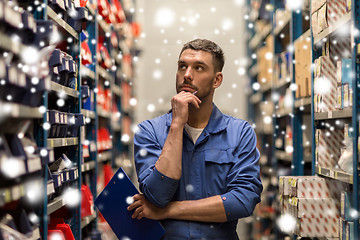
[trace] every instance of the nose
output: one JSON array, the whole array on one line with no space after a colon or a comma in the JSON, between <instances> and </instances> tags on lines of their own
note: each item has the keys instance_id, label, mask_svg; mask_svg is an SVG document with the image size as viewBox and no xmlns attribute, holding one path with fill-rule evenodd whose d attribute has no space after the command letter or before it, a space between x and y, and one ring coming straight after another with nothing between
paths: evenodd
<instances>
[{"instance_id":1,"label":"nose","mask_svg":"<svg viewBox=\"0 0 360 240\"><path fill-rule=\"evenodd\" d=\"M193 80L193 76L191 67L188 67L185 72L184 77L185 80L189 80L192 81Z\"/></svg>"}]
</instances>

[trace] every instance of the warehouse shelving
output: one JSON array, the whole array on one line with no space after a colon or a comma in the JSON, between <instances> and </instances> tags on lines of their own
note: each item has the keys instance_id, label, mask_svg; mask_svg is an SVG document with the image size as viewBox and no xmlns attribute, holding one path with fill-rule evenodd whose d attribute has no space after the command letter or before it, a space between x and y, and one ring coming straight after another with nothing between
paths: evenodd
<instances>
[{"instance_id":1,"label":"warehouse shelving","mask_svg":"<svg viewBox=\"0 0 360 240\"><path fill-rule=\"evenodd\" d=\"M55 23L59 26L77 40L79 39L78 33L66 22L55 13L53 9L52 9L48 6L47 5L46 10L48 18L52 19Z\"/></svg>"},{"instance_id":2,"label":"warehouse shelving","mask_svg":"<svg viewBox=\"0 0 360 240\"><path fill-rule=\"evenodd\" d=\"M248 116L251 123L255 123L255 131L258 137L259 147L262 154L260 161L260 170L264 175L262 179L265 185L264 196L260 205L255 212L256 222L267 228L266 235L269 239L279 239L283 237L276 227L276 218L280 213L275 210L280 208L275 200L277 192L272 177L278 174L284 174L303 175L306 171L309 175L310 169L311 157L310 153L311 145L304 144L303 135L307 125L309 130L311 123L307 116L310 116L311 97L297 97L295 91L294 54L290 48L299 37L310 37L309 21L303 19L307 10L294 12L285 10L283 1L258 1L249 10L249 17L248 24L249 28L248 57L252 60L249 66L248 75L251 88L256 83L260 84L260 88L251 89L249 96ZM253 239L261 239L259 233L266 234L261 232L266 230L260 228L253 231ZM270 65L266 65L267 69L262 69L266 66L259 66L259 60L269 59ZM270 76L265 83L259 77L269 70ZM260 29L258 23L265 26L260 33L253 29ZM259 54L261 50L266 55L253 57L255 53ZM273 106L266 107L266 102L274 102ZM286 145L291 144L287 139L292 139L292 145ZM285 97L289 97L289 91L292 95L284 101ZM263 214L270 210L272 214ZM270 216L272 223L267 222ZM259 10L267 12L259 14ZM253 1L248 1L250 7ZM263 20L263 16L269 17ZM266 46L266 51L262 49ZM287 132L289 128L292 132Z\"/></svg>"},{"instance_id":3,"label":"warehouse shelving","mask_svg":"<svg viewBox=\"0 0 360 240\"><path fill-rule=\"evenodd\" d=\"M284 111L274 108L273 113L274 119L273 130L282 129L277 123L290 116L294 151L292 156L281 150L269 151L261 144L262 152L272 159L277 160L275 165L261 165L261 172L269 176L264 182L266 183L279 166L280 162L291 162L291 171L288 171L288 175L316 175L348 184L344 190L352 194L353 208L359 213L360 207L358 160L359 121L358 116L360 112L359 91L359 53L357 47L359 43L359 36L356 32L360 27L360 2L351 0L351 10L344 14L345 5L332 14L327 12L326 18L333 18L332 23L329 19L322 26L322 32L314 33L313 25L308 31L302 27L300 15L301 11L291 13L289 23L287 18L283 18L283 24L273 28L272 35L284 33L283 37L290 36L290 42L310 40L312 59L309 66L314 66L317 58L330 52L330 58L332 49L325 51L327 44L335 44L339 38L347 46L351 46L351 56L347 57L352 59L352 65L351 69L354 74L352 80L353 91L352 106L339 109L325 110L315 111L314 101L320 101L315 97L314 73L311 74L311 96L300 97L293 96L294 103L291 111ZM317 129L327 131L341 131L345 123L351 128L353 151L352 155L353 173L342 171L339 166L323 166L316 159L316 154L320 154L316 148L315 134ZM256 108L261 105L263 101L269 100L269 96L263 91L263 84L259 91L251 91L249 105ZM251 85L256 81L255 76L263 71L257 63L258 57L249 66L249 76ZM260 33L253 33L253 29L249 29L249 33L254 37L249 42L249 47L255 50L266 38L259 40ZM307 137L307 141L311 140L311 144L305 144L301 131L303 127L311 130L311 138ZM354 239L359 239L359 221L354 221ZM296 73L293 63L291 83L295 83ZM249 118L255 122L255 118L253 109L249 109ZM264 140L263 131L257 131L259 141ZM271 1L271 9L277 9L278 1ZM305 116L311 116L309 123L304 124ZM311 0L306 6L315 6L315 0ZM275 53L278 46L284 39L279 39L275 46ZM332 4L344 4L344 1L332 1ZM250 18L250 24L262 14L258 13L256 18ZM272 91L278 91L276 82L272 87ZM306 165L311 159L311 173ZM307 18L308 23L312 19L311 10ZM330 61L342 60L340 55L340 59L336 57ZM307 156L311 145L311 157ZM254 52L249 51L249 59ZM273 145L267 140L269 146ZM323 28L328 23L329 27ZM344 51L343 48L337 51ZM338 161L338 158L331 161Z\"/></svg>"},{"instance_id":4,"label":"warehouse shelving","mask_svg":"<svg viewBox=\"0 0 360 240\"><path fill-rule=\"evenodd\" d=\"M47 151L50 163L56 160L49 155L53 153L57 159L61 153L65 153L75 166L74 172L62 172L54 178L62 188L70 187L79 191L83 183L89 186L94 197L97 197L97 178L100 171L99 162L116 166L114 161L120 158L119 151L108 151L98 152L97 146L98 142L97 135L99 122L106 122L102 127L121 133L121 122L112 120L116 114L111 109L104 111L97 104L97 83L102 80L110 89L111 93L119 103L122 95L121 82L115 80L115 75L113 70L103 68L97 62L97 47L99 32L105 39L109 40L110 34L119 30L105 22L93 6L94 1L87 1L89 19L81 25L88 30L92 64L85 65L81 60L80 50L82 50L81 42L84 37L67 23L68 17L66 12L58 12L52 8L48 1L19 1L22 7L30 12L35 19L43 21L51 21L54 31L60 31L60 43L53 43L57 40L52 38L48 41L65 53L75 61L76 67L75 80L76 84L74 88L51 81L49 76L39 78L47 88L42 96L42 103L35 107L28 106L10 101L9 99L0 101L0 135L9 131L18 131L7 126L31 122L29 130L34 136L38 148ZM49 176L46 165L41 165L43 159L36 156L28 159L28 166L23 166L24 171L19 171L16 176L18 183L6 186L0 185L0 204L1 208L6 204L11 204L27 196L28 188L22 178L28 178L27 174L34 176L39 184L43 185L44 192L40 206L36 210L40 220L39 226L33 232L31 239L47 239L48 224L53 214L57 214L57 210L67 207L66 200L59 192L54 182L48 180ZM47 115L47 110L57 110L63 114L83 114L85 126L79 128L75 137L49 137L49 119ZM70 224L74 236L77 240L87 238L90 231L97 232L97 210L92 215L81 218L81 209L79 205L74 208L70 208L70 218L64 220ZM0 33L0 53L14 54L16 61L21 61L21 52L30 50L30 45L23 43L21 38L17 39L4 33L5 26ZM88 85L92 98L93 108L83 107L84 96L82 91L82 85ZM121 134L109 140L123 151L129 151L128 146L122 147ZM63 98L63 104L56 104L58 98ZM0 155L1 165L7 157ZM122 76L121 67L118 67L119 75ZM0 7L7 3L2 0ZM120 66L121 62L119 58L116 63ZM114 51L120 54L119 48ZM122 34L121 39L127 39ZM131 110L127 114L131 116ZM59 181L65 180L64 184Z\"/></svg>"},{"instance_id":5,"label":"warehouse shelving","mask_svg":"<svg viewBox=\"0 0 360 240\"><path fill-rule=\"evenodd\" d=\"M79 97L79 91L75 90L76 89L70 88L65 86L52 81L51 84L51 90L58 93L63 94L65 94L72 97L77 98Z\"/></svg>"}]
</instances>

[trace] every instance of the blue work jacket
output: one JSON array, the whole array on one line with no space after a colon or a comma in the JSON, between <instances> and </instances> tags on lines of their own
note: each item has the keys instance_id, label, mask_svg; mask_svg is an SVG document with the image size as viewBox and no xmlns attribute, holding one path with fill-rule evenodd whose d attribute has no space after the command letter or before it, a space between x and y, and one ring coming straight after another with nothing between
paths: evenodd
<instances>
[{"instance_id":1,"label":"blue work jacket","mask_svg":"<svg viewBox=\"0 0 360 240\"><path fill-rule=\"evenodd\" d=\"M159 207L164 207L171 201L194 200L220 195L226 212L227 222L223 223L214 223L198 222L168 219L161 221L166 231L164 239L169 240L192 239L222 239L227 240L238 239L236 232L237 219L251 215L257 203L259 203L262 186L259 174L259 152L256 146L256 136L251 126L248 122L223 114L213 103L213 110L208 123L195 144L184 129L182 160L182 175L180 180L174 180L162 174L154 166L161 153L168 134L172 119L172 113L165 114L154 119L145 121L138 125L140 130L135 133L134 146L135 164L141 191L151 203Z\"/></svg>"}]
</instances>

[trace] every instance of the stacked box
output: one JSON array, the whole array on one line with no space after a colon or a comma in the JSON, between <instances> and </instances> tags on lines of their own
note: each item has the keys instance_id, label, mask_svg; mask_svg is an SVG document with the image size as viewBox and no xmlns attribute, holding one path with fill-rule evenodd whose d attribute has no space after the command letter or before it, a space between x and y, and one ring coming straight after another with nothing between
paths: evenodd
<instances>
[{"instance_id":1,"label":"stacked box","mask_svg":"<svg viewBox=\"0 0 360 240\"><path fill-rule=\"evenodd\" d=\"M332 168L336 167L341 155L341 150L344 145L344 130L332 130L334 131L327 130L317 129L316 134L316 138L317 142L316 147L316 165L323 167Z\"/></svg>"},{"instance_id":2,"label":"stacked box","mask_svg":"<svg viewBox=\"0 0 360 240\"><path fill-rule=\"evenodd\" d=\"M319 1L311 1L312 6L311 7L312 10L311 15L311 22L313 33L315 37L324 30L330 27L334 27L347 13L351 7L351 2L349 5L349 0L321 0Z\"/></svg>"},{"instance_id":3,"label":"stacked box","mask_svg":"<svg viewBox=\"0 0 360 240\"><path fill-rule=\"evenodd\" d=\"M295 234L296 234L302 237L338 237L339 235L339 219L337 218L301 218L298 222Z\"/></svg>"},{"instance_id":4,"label":"stacked box","mask_svg":"<svg viewBox=\"0 0 360 240\"><path fill-rule=\"evenodd\" d=\"M332 62L329 56L322 56L315 60L314 84L314 93L317 97L317 102L316 107L314 111L317 112L327 112L335 110L337 99L336 100L337 93L336 95L337 88L336 71L336 67Z\"/></svg>"},{"instance_id":5,"label":"stacked box","mask_svg":"<svg viewBox=\"0 0 360 240\"><path fill-rule=\"evenodd\" d=\"M291 202L292 214L298 218L339 218L339 211L340 207L338 201L332 198L293 198Z\"/></svg>"},{"instance_id":6,"label":"stacked box","mask_svg":"<svg viewBox=\"0 0 360 240\"><path fill-rule=\"evenodd\" d=\"M297 85L296 96L297 98L311 96L311 45L310 38L306 38L308 39L299 39L295 41L294 45L295 53L294 51L295 59L295 81Z\"/></svg>"},{"instance_id":7,"label":"stacked box","mask_svg":"<svg viewBox=\"0 0 360 240\"><path fill-rule=\"evenodd\" d=\"M298 176L292 178L291 186L292 188L290 195L294 197L303 198L332 198L340 200L340 195L341 191L345 188L345 183L336 180L330 179L326 179L321 177L315 176Z\"/></svg>"},{"instance_id":8,"label":"stacked box","mask_svg":"<svg viewBox=\"0 0 360 240\"><path fill-rule=\"evenodd\" d=\"M327 21L330 27L331 26L335 26L347 13L347 12L346 8L347 4L346 0L327 0L326 6L327 4L326 13Z\"/></svg>"},{"instance_id":9,"label":"stacked box","mask_svg":"<svg viewBox=\"0 0 360 240\"><path fill-rule=\"evenodd\" d=\"M352 208L353 197L351 193L348 193L344 191L341 192L341 196L340 205L341 205L340 210L341 218L345 220L343 221L354 221L354 219L351 215L351 211L350 211Z\"/></svg>"},{"instance_id":10,"label":"stacked box","mask_svg":"<svg viewBox=\"0 0 360 240\"><path fill-rule=\"evenodd\" d=\"M266 45L258 49L256 53L258 62L259 73L258 74L258 82L261 84L271 83L273 80L273 72L272 74L273 66L273 57L267 57L267 54L273 54L273 48L274 44L273 41L274 41L272 36L271 35L267 37L266 41Z\"/></svg>"},{"instance_id":11,"label":"stacked box","mask_svg":"<svg viewBox=\"0 0 360 240\"><path fill-rule=\"evenodd\" d=\"M350 59L342 59L338 61L337 62L337 81L338 89L337 94L338 102L337 106L339 109L344 108L346 108L352 105L352 96L352 60Z\"/></svg>"},{"instance_id":12,"label":"stacked box","mask_svg":"<svg viewBox=\"0 0 360 240\"><path fill-rule=\"evenodd\" d=\"M303 237L321 237L332 238L339 237L340 197L340 193L345 189L346 183L332 179L324 178L317 176L283 176L279 182L283 185L281 188L281 192L285 194L285 183L289 181L290 185L288 200L287 202L283 196L283 200L281 203L282 209L282 214L290 214L297 219L297 226L293 233Z\"/></svg>"}]
</instances>

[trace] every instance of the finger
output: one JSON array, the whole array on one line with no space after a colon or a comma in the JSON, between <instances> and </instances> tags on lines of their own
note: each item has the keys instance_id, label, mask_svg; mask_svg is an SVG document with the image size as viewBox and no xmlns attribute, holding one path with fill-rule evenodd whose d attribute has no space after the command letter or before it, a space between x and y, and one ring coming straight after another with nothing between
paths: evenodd
<instances>
[{"instance_id":1,"label":"finger","mask_svg":"<svg viewBox=\"0 0 360 240\"><path fill-rule=\"evenodd\" d=\"M132 216L133 219L137 218L140 213L141 211L142 213L142 208L140 207L138 208L134 211L134 212Z\"/></svg>"},{"instance_id":2,"label":"finger","mask_svg":"<svg viewBox=\"0 0 360 240\"><path fill-rule=\"evenodd\" d=\"M140 194L135 194L133 197L134 201L136 201L142 199L142 195Z\"/></svg>"},{"instance_id":3,"label":"finger","mask_svg":"<svg viewBox=\"0 0 360 240\"><path fill-rule=\"evenodd\" d=\"M141 206L141 203L138 201L137 201L133 203L127 207L127 210L130 211L135 210L133 209L137 208Z\"/></svg>"},{"instance_id":4,"label":"finger","mask_svg":"<svg viewBox=\"0 0 360 240\"><path fill-rule=\"evenodd\" d=\"M143 218L143 212L140 212L137 217L138 221L139 220Z\"/></svg>"}]
</instances>

